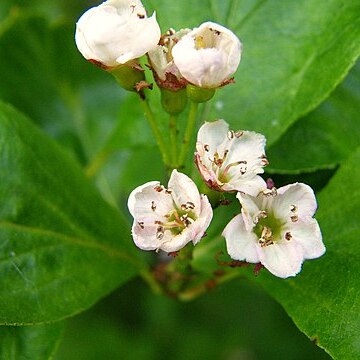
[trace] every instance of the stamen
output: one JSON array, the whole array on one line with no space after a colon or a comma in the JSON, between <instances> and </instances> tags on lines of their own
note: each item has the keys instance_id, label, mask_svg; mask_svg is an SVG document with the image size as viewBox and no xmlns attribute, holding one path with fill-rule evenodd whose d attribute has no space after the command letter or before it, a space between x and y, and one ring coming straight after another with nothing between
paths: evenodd
<instances>
[{"instance_id":1,"label":"stamen","mask_svg":"<svg viewBox=\"0 0 360 360\"><path fill-rule=\"evenodd\" d=\"M235 135L236 138L240 138L243 134L243 131L236 131L234 135Z\"/></svg>"},{"instance_id":2,"label":"stamen","mask_svg":"<svg viewBox=\"0 0 360 360\"><path fill-rule=\"evenodd\" d=\"M298 216L296 215L294 215L290 217L291 221L293 222L297 222L298 220Z\"/></svg>"},{"instance_id":3,"label":"stamen","mask_svg":"<svg viewBox=\"0 0 360 360\"><path fill-rule=\"evenodd\" d=\"M207 152L209 152L209 145L208 144L204 144L204 150Z\"/></svg>"},{"instance_id":4,"label":"stamen","mask_svg":"<svg viewBox=\"0 0 360 360\"><path fill-rule=\"evenodd\" d=\"M229 140L232 140L234 138L235 134L233 130L229 130L231 131L228 131L227 136Z\"/></svg>"},{"instance_id":5,"label":"stamen","mask_svg":"<svg viewBox=\"0 0 360 360\"><path fill-rule=\"evenodd\" d=\"M175 34L176 33L175 29L171 28L170 27L166 33L167 36L170 36Z\"/></svg>"},{"instance_id":6,"label":"stamen","mask_svg":"<svg viewBox=\"0 0 360 360\"><path fill-rule=\"evenodd\" d=\"M222 33L221 32L215 29L211 28L208 29L213 32L218 36Z\"/></svg>"},{"instance_id":7,"label":"stamen","mask_svg":"<svg viewBox=\"0 0 360 360\"><path fill-rule=\"evenodd\" d=\"M267 218L268 214L266 211L262 210L258 212L259 213L255 215L253 220L255 225L256 224L260 221L261 218Z\"/></svg>"},{"instance_id":8,"label":"stamen","mask_svg":"<svg viewBox=\"0 0 360 360\"><path fill-rule=\"evenodd\" d=\"M196 36L195 39L195 48L198 49L202 49L206 48L206 46L203 36Z\"/></svg>"},{"instance_id":9,"label":"stamen","mask_svg":"<svg viewBox=\"0 0 360 360\"><path fill-rule=\"evenodd\" d=\"M186 202L185 204L181 204L181 209L184 211L189 210L193 210L195 208L195 204L192 202Z\"/></svg>"},{"instance_id":10,"label":"stamen","mask_svg":"<svg viewBox=\"0 0 360 360\"><path fill-rule=\"evenodd\" d=\"M138 222L139 227L143 230L144 228L144 222Z\"/></svg>"},{"instance_id":11,"label":"stamen","mask_svg":"<svg viewBox=\"0 0 360 360\"><path fill-rule=\"evenodd\" d=\"M159 240L163 239L164 235L164 228L162 226L158 226L156 234L156 239Z\"/></svg>"},{"instance_id":12,"label":"stamen","mask_svg":"<svg viewBox=\"0 0 360 360\"><path fill-rule=\"evenodd\" d=\"M156 210L156 206L155 201L152 201L151 206L151 210L154 211Z\"/></svg>"},{"instance_id":13,"label":"stamen","mask_svg":"<svg viewBox=\"0 0 360 360\"><path fill-rule=\"evenodd\" d=\"M261 161L261 165L263 166L265 166L269 165L269 162L265 154L264 154L260 157Z\"/></svg>"},{"instance_id":14,"label":"stamen","mask_svg":"<svg viewBox=\"0 0 360 360\"><path fill-rule=\"evenodd\" d=\"M297 211L297 207L294 205L290 205L290 211L294 213Z\"/></svg>"},{"instance_id":15,"label":"stamen","mask_svg":"<svg viewBox=\"0 0 360 360\"><path fill-rule=\"evenodd\" d=\"M154 187L154 190L158 192L161 192L165 189L160 185L156 185L158 186Z\"/></svg>"},{"instance_id":16,"label":"stamen","mask_svg":"<svg viewBox=\"0 0 360 360\"><path fill-rule=\"evenodd\" d=\"M267 197L274 196L274 197L277 196L277 190L274 186L272 189L266 189L262 191L263 195Z\"/></svg>"},{"instance_id":17,"label":"stamen","mask_svg":"<svg viewBox=\"0 0 360 360\"><path fill-rule=\"evenodd\" d=\"M265 247L273 244L272 236L272 232L270 228L266 226L264 226L262 230L261 236L259 240L259 245L260 243L261 247Z\"/></svg>"},{"instance_id":18,"label":"stamen","mask_svg":"<svg viewBox=\"0 0 360 360\"><path fill-rule=\"evenodd\" d=\"M244 161L238 161L227 165L224 170L222 174L222 177L226 177L228 172L229 171L231 167L236 166L242 164L247 164L247 161L243 160ZM240 169L240 171L242 174L244 173L247 171L245 169L245 172L244 171Z\"/></svg>"},{"instance_id":19,"label":"stamen","mask_svg":"<svg viewBox=\"0 0 360 360\"><path fill-rule=\"evenodd\" d=\"M285 238L288 242L289 241L292 239L292 236L290 232L286 232L285 234Z\"/></svg>"},{"instance_id":20,"label":"stamen","mask_svg":"<svg viewBox=\"0 0 360 360\"><path fill-rule=\"evenodd\" d=\"M137 15L139 19L144 19L145 17L145 15L144 14L140 14L138 13Z\"/></svg>"}]
</instances>

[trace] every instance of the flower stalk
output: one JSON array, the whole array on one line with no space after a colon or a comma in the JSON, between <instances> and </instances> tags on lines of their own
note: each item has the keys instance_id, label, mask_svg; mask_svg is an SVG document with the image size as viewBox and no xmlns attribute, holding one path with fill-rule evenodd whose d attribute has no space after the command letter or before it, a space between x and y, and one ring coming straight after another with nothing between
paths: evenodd
<instances>
[{"instance_id":1,"label":"flower stalk","mask_svg":"<svg viewBox=\"0 0 360 360\"><path fill-rule=\"evenodd\" d=\"M199 103L191 101L190 103L190 107L188 119L187 124L184 135L180 150L180 152L178 160L178 168L182 169L185 165L185 163L189 149L191 138L193 134L197 118L197 114L199 105Z\"/></svg>"},{"instance_id":2,"label":"flower stalk","mask_svg":"<svg viewBox=\"0 0 360 360\"><path fill-rule=\"evenodd\" d=\"M139 97L141 105L143 109L146 118L149 124L154 136L161 154L162 156L163 161L166 167L171 167L171 163L168 150L162 134L161 133L152 110L149 103L147 99L143 99Z\"/></svg>"}]
</instances>

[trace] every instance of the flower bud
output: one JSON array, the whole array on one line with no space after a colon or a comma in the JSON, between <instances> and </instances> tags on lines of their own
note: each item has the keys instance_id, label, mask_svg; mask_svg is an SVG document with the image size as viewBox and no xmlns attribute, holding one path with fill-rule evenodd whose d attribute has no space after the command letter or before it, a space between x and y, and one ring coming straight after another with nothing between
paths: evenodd
<instances>
[{"instance_id":1,"label":"flower bud","mask_svg":"<svg viewBox=\"0 0 360 360\"><path fill-rule=\"evenodd\" d=\"M230 81L229 77L236 71L241 59L241 50L242 46L240 41L236 35L228 29L218 24L210 22L207 22L194 29L179 40L172 50L173 61L184 78L192 84L202 88L214 88L222 86L226 84Z\"/></svg>"},{"instance_id":2,"label":"flower bud","mask_svg":"<svg viewBox=\"0 0 360 360\"><path fill-rule=\"evenodd\" d=\"M83 14L77 22L75 38L76 44L82 55L88 60L96 64L105 69L113 68L138 58L156 47L161 35L160 29L155 16L155 12L149 19L142 4L139 0L108 0L96 7L91 8Z\"/></svg>"}]
</instances>

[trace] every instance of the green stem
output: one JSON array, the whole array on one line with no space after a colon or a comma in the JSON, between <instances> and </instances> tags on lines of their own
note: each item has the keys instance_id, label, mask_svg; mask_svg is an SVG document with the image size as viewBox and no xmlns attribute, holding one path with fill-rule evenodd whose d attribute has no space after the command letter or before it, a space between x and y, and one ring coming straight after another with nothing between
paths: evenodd
<instances>
[{"instance_id":1,"label":"green stem","mask_svg":"<svg viewBox=\"0 0 360 360\"><path fill-rule=\"evenodd\" d=\"M95 176L107 161L111 152L106 150L107 149L104 149L96 155L86 167L85 170L85 174L89 177L91 178Z\"/></svg>"},{"instance_id":2,"label":"green stem","mask_svg":"<svg viewBox=\"0 0 360 360\"><path fill-rule=\"evenodd\" d=\"M175 115L170 115L169 122L170 133L171 151L172 168L176 168L177 162L177 119Z\"/></svg>"},{"instance_id":3,"label":"green stem","mask_svg":"<svg viewBox=\"0 0 360 360\"><path fill-rule=\"evenodd\" d=\"M193 133L196 122L198 107L198 103L192 101L190 104L190 108L187 125L184 136L180 151L180 153L178 161L178 166L180 169L183 168L185 163L188 152L189 147L191 138Z\"/></svg>"},{"instance_id":4,"label":"green stem","mask_svg":"<svg viewBox=\"0 0 360 360\"><path fill-rule=\"evenodd\" d=\"M140 272L140 275L145 282L146 282L153 292L155 294L162 294L163 292L161 286L156 280L149 270L145 269Z\"/></svg>"},{"instance_id":5,"label":"green stem","mask_svg":"<svg viewBox=\"0 0 360 360\"><path fill-rule=\"evenodd\" d=\"M148 121L156 141L163 159L164 163L166 167L169 167L171 162L170 161L168 151L162 135L156 121L155 117L147 100L145 98L144 100L139 97L143 110Z\"/></svg>"},{"instance_id":6,"label":"green stem","mask_svg":"<svg viewBox=\"0 0 360 360\"><path fill-rule=\"evenodd\" d=\"M209 290L207 283L205 283L195 287L191 288L179 293L178 295L178 299L184 301L191 301L197 298L201 295L205 293ZM240 274L237 272L231 272L221 277L213 279L213 283L212 286L217 286L227 282L235 278L240 277Z\"/></svg>"}]
</instances>

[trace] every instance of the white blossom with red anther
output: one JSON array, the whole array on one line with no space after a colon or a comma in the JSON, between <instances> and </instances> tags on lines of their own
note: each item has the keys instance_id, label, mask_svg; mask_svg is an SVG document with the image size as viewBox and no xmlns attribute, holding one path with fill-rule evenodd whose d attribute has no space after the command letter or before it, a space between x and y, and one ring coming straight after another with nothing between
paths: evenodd
<instances>
[{"instance_id":1,"label":"white blossom with red anther","mask_svg":"<svg viewBox=\"0 0 360 360\"><path fill-rule=\"evenodd\" d=\"M237 196L242 206L241 213L232 219L222 232L226 240L227 250L231 258L252 263L260 263L277 277L285 278L299 274L304 260L317 258L324 254L325 250L320 229L318 223L313 217L317 208L317 203L313 190L307 185L300 183L295 183L277 189L265 190L256 197L239 193Z\"/></svg>"},{"instance_id":2,"label":"white blossom with red anther","mask_svg":"<svg viewBox=\"0 0 360 360\"><path fill-rule=\"evenodd\" d=\"M240 191L252 195L256 195L262 190L266 189L266 182L258 175L264 172L264 168L268 163L265 153L265 144L266 140L263 135L249 131L235 131L229 130L229 125L223 120L218 120L213 122L207 122L199 129L196 146L195 161L201 175L206 184L211 188L218 191Z\"/></svg>"},{"instance_id":3,"label":"white blossom with red anther","mask_svg":"<svg viewBox=\"0 0 360 360\"><path fill-rule=\"evenodd\" d=\"M173 169L168 185L167 189L162 186L158 181L149 182L134 189L130 195L128 201L128 207L131 214L134 218L132 230L132 235L136 246L144 250L162 250L168 253L178 251L190 242L197 244L204 235L206 230L210 223L213 215L212 209L207 197L200 194L194 182L187 176Z\"/></svg>"}]
</instances>

